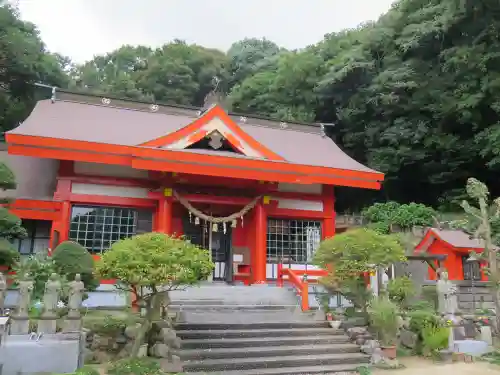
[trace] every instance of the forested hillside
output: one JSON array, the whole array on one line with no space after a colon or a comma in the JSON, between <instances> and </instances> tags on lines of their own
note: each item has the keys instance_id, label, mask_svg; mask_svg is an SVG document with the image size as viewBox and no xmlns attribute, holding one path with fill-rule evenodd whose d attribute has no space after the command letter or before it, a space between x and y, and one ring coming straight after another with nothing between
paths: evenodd
<instances>
[{"instance_id":1,"label":"forested hillside","mask_svg":"<svg viewBox=\"0 0 500 375\"><path fill-rule=\"evenodd\" d=\"M299 51L288 51L267 40L251 39L235 42L228 52L224 52L176 41L155 49L143 46L125 46L104 56L98 56L82 65L72 65L68 59L47 52L33 25L20 21L15 10L4 5L0 10L0 110L0 125L4 131L12 128L27 115L35 97L35 89L31 84L36 82L142 100L200 106L212 88L214 75L221 80L220 88L227 94L228 105L233 111L268 116L287 121L320 122L336 124L328 128L336 142L355 159L387 174L383 190L379 195L350 195L345 208L357 209L370 199L424 202L447 210L463 197L466 178L473 176L487 183L494 195L500 194L500 77L500 2L496 0L402 0L377 21L327 36L316 44Z\"/></svg>"}]
</instances>

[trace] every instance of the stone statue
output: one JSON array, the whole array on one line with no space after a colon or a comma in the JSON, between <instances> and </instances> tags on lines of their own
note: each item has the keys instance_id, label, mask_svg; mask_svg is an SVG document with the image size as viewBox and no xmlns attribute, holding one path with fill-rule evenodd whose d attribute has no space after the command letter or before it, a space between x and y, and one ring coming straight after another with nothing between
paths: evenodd
<instances>
[{"instance_id":1,"label":"stone statue","mask_svg":"<svg viewBox=\"0 0 500 375\"><path fill-rule=\"evenodd\" d=\"M74 281L69 283L69 292L68 305L69 311L68 315L71 316L78 317L83 298L83 294L85 289L84 283L81 280L81 275L76 273Z\"/></svg>"},{"instance_id":2,"label":"stone statue","mask_svg":"<svg viewBox=\"0 0 500 375\"><path fill-rule=\"evenodd\" d=\"M62 288L61 283L58 279L57 274L52 273L48 281L46 282L45 287L44 297L43 298L44 312L41 316L53 316L57 315L56 311L59 300L60 293Z\"/></svg>"},{"instance_id":3,"label":"stone statue","mask_svg":"<svg viewBox=\"0 0 500 375\"><path fill-rule=\"evenodd\" d=\"M457 289L455 285L448 279L448 272L443 270L440 274L440 278L437 283L438 302L439 308L439 312L444 315L449 315L447 314L455 315L457 308Z\"/></svg>"},{"instance_id":4,"label":"stone statue","mask_svg":"<svg viewBox=\"0 0 500 375\"><path fill-rule=\"evenodd\" d=\"M30 308L32 294L33 288L33 280L23 280L19 282L18 294L19 292L18 297L16 303L16 316L21 317L28 317L29 308Z\"/></svg>"},{"instance_id":5,"label":"stone statue","mask_svg":"<svg viewBox=\"0 0 500 375\"><path fill-rule=\"evenodd\" d=\"M3 315L5 307L5 300L7 289L7 283L6 278L4 274L0 272L0 313Z\"/></svg>"}]
</instances>

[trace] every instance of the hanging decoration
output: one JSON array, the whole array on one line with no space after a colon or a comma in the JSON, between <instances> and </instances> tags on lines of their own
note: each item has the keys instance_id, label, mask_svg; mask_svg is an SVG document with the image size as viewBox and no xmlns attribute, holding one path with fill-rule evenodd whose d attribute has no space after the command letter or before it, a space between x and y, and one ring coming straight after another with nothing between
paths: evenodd
<instances>
[{"instance_id":1,"label":"hanging decoration","mask_svg":"<svg viewBox=\"0 0 500 375\"><path fill-rule=\"evenodd\" d=\"M190 221L193 214L195 217L194 221L197 226L200 222L200 220L204 220L207 224L212 226L211 231L216 232L218 231L218 224L223 222L223 226L224 234L227 230L226 223L231 223L231 227L234 228L237 226L237 219L240 218L242 228L244 223L243 218L247 213L255 207L261 196L255 198L238 212L232 214L226 217L216 217L210 216L205 214L201 211L192 206L189 201L185 199L181 196L174 190L172 192L174 197L187 209L189 213Z\"/></svg>"},{"instance_id":2,"label":"hanging decoration","mask_svg":"<svg viewBox=\"0 0 500 375\"><path fill-rule=\"evenodd\" d=\"M223 224L223 233L226 234L227 230L227 226L226 228L227 223L225 221Z\"/></svg>"},{"instance_id":3,"label":"hanging decoration","mask_svg":"<svg viewBox=\"0 0 500 375\"><path fill-rule=\"evenodd\" d=\"M192 214L193 213L189 212L189 221L191 224L192 220Z\"/></svg>"}]
</instances>

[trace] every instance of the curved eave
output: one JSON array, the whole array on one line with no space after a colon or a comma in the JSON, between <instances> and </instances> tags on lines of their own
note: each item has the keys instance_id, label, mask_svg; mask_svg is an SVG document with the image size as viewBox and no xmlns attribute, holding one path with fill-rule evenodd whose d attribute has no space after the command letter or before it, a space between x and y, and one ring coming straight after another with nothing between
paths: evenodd
<instances>
[{"instance_id":1,"label":"curved eave","mask_svg":"<svg viewBox=\"0 0 500 375\"><path fill-rule=\"evenodd\" d=\"M81 161L106 164L125 165L137 169L160 171L177 172L218 177L228 177L244 179L303 184L321 184L354 187L379 190L384 177L383 173L341 169L295 164L284 161L245 159L214 155L203 155L179 151L136 146L128 146L72 140L16 134L6 134L9 154L53 159Z\"/></svg>"}]
</instances>

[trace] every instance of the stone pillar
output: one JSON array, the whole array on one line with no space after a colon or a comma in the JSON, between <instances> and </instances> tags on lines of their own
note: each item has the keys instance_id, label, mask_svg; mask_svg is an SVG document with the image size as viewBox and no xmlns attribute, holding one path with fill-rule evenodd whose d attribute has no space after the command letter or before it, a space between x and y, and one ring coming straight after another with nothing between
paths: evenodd
<instances>
[{"instance_id":1,"label":"stone pillar","mask_svg":"<svg viewBox=\"0 0 500 375\"><path fill-rule=\"evenodd\" d=\"M253 254L255 258L254 262L253 276L254 284L266 284L267 245L267 214L263 202L259 202L255 208L255 216L254 220L255 230L255 248Z\"/></svg>"}]
</instances>

